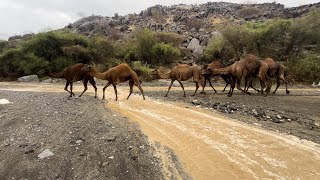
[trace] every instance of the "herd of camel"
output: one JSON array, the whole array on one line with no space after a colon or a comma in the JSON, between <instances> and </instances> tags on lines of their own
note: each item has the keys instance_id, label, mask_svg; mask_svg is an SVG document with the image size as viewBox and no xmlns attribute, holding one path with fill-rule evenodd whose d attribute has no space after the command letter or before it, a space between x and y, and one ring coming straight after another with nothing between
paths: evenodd
<instances>
[{"instance_id":1,"label":"herd of camel","mask_svg":"<svg viewBox=\"0 0 320 180\"><path fill-rule=\"evenodd\" d=\"M167 96L174 81L178 81L183 91L184 98L186 95L182 82L193 78L196 88L193 97L201 84L202 88L201 94L205 94L204 90L207 80L214 91L217 92L211 84L211 77L220 76L226 83L223 92L230 83L230 89L227 96L231 97L232 96L235 86L244 93L249 94L248 89L250 87L257 91L261 94L268 95L272 85L272 78L276 78L277 86L273 93L275 93L280 85L280 80L284 81L286 88L286 93L289 94L287 86L286 75L286 67L270 58L267 58L261 61L257 56L249 54L242 58L229 60L229 65L223 65L220 61L216 60L201 68L193 64L178 64L173 67L169 73L163 73L157 69L153 70L152 74L155 79L172 79L165 97ZM64 90L70 93L69 98L76 95L73 92L73 82L78 81L83 81L84 89L80 96L80 98L87 89L87 83L90 82L95 90L95 98L97 98L97 89L94 77L103 80L107 80L107 84L103 88L103 99L105 99L105 90L109 85L113 85L117 101L118 98L116 84L129 81L130 92L127 98L128 100L132 93L134 85L138 87L144 99L145 99L141 83L137 74L132 70L128 64L124 63L118 65L102 73L96 71L92 66L79 63L68 67L59 73L48 72L48 76L55 78L66 78L66 84ZM259 90L253 87L253 78L259 78L261 89ZM244 89L241 88L241 79L245 80ZM67 89L70 85L70 90Z\"/></svg>"}]
</instances>

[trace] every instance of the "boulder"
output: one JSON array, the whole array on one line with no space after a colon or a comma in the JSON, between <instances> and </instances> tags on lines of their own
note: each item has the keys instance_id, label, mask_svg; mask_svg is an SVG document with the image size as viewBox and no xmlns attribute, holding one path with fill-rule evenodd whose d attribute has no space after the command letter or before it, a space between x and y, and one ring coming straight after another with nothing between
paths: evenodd
<instances>
[{"instance_id":1,"label":"boulder","mask_svg":"<svg viewBox=\"0 0 320 180\"><path fill-rule=\"evenodd\" d=\"M20 82L28 82L35 81L39 81L39 79L37 75L27 75L29 76L25 76L18 78L19 83Z\"/></svg>"},{"instance_id":2,"label":"boulder","mask_svg":"<svg viewBox=\"0 0 320 180\"><path fill-rule=\"evenodd\" d=\"M190 41L190 42L188 46L186 47L189 49L190 49L195 57L200 57L203 53L203 49L200 45L200 41L198 39L194 38Z\"/></svg>"}]
</instances>

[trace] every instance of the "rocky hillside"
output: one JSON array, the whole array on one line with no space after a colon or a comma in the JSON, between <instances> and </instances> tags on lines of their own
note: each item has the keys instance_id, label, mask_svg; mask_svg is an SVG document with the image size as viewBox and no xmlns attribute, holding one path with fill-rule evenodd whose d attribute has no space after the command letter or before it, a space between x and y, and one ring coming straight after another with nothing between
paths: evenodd
<instances>
[{"instance_id":1,"label":"rocky hillside","mask_svg":"<svg viewBox=\"0 0 320 180\"><path fill-rule=\"evenodd\" d=\"M169 32L174 32L180 34L183 39L182 47L190 49L193 53L193 55L202 54L202 47L207 46L209 38L220 33L214 30L218 24L229 22L242 24L246 21L256 21L261 22L275 18L295 18L303 16L308 13L310 9L320 7L320 3L306 5L298 7L286 8L281 4L272 3L256 4L240 4L220 2L207 2L209 3L198 5L185 5L183 4L171 6L165 6L157 5L140 12L139 14L130 14L121 16L116 13L113 17L109 17L94 15L80 19L77 21L68 25L64 28L76 32L89 36L96 34L101 34L112 37L112 39L121 41L121 39L128 37L134 29L138 27L143 28L148 28L154 31ZM9 38L9 41L12 40L29 38L33 34L29 34L24 36L14 36Z\"/></svg>"},{"instance_id":2,"label":"rocky hillside","mask_svg":"<svg viewBox=\"0 0 320 180\"><path fill-rule=\"evenodd\" d=\"M116 14L112 17L107 17L94 15L83 18L65 27L66 28L89 36L96 33L103 34L117 38L128 35L136 27L148 28L155 31L175 32L181 34L185 40L184 46L187 47L190 41L194 38L198 39L201 45L206 45L209 37L215 34L213 30L215 25L225 22L243 23L245 21L263 21L274 18L292 18L301 17L314 7L320 7L320 3L301 6L300 7L286 8L281 4L272 3L256 4L239 4L220 2L209 2L209 3L198 5L183 5L165 6L157 5L140 12L139 14L130 14L123 16Z\"/></svg>"}]
</instances>

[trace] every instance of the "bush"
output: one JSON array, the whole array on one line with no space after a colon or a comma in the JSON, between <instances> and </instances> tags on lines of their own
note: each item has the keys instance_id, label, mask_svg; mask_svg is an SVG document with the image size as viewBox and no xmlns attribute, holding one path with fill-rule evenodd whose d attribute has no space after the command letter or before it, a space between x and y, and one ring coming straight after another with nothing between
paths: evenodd
<instances>
[{"instance_id":1,"label":"bush","mask_svg":"<svg viewBox=\"0 0 320 180\"><path fill-rule=\"evenodd\" d=\"M320 80L320 56L318 55L311 55L313 56L306 57L289 63L290 70L291 74L293 74L298 81L313 82L319 82Z\"/></svg>"},{"instance_id":2,"label":"bush","mask_svg":"<svg viewBox=\"0 0 320 180\"><path fill-rule=\"evenodd\" d=\"M27 75L34 74L38 74L39 71L46 67L49 63L49 62L36 56L36 55L32 53L28 53L23 57L24 58L18 61L15 61L15 63L18 67L18 70L23 72L23 73Z\"/></svg>"},{"instance_id":3,"label":"bush","mask_svg":"<svg viewBox=\"0 0 320 180\"><path fill-rule=\"evenodd\" d=\"M208 46L204 49L204 54L202 60L202 62L210 63L212 60L216 60L219 59L223 61L226 61L233 58L235 55L235 54L227 45L224 38L220 36L210 39Z\"/></svg>"},{"instance_id":4,"label":"bush","mask_svg":"<svg viewBox=\"0 0 320 180\"><path fill-rule=\"evenodd\" d=\"M137 74L141 80L146 81L150 81L152 80L152 76L151 73L152 69L150 69L150 65L146 64L144 64L140 61L133 61L131 64L132 71L133 69Z\"/></svg>"},{"instance_id":5,"label":"bush","mask_svg":"<svg viewBox=\"0 0 320 180\"><path fill-rule=\"evenodd\" d=\"M239 16L243 18L246 18L244 17L255 15L260 13L261 12L258 8L254 7L244 7L238 11Z\"/></svg>"},{"instance_id":6,"label":"bush","mask_svg":"<svg viewBox=\"0 0 320 180\"><path fill-rule=\"evenodd\" d=\"M170 44L177 47L178 46L182 43L183 39L182 38L179 34L175 33L167 32L158 32L154 34L156 35L155 36L158 42L162 42L168 44Z\"/></svg>"},{"instance_id":7,"label":"bush","mask_svg":"<svg viewBox=\"0 0 320 180\"><path fill-rule=\"evenodd\" d=\"M139 59L143 61L143 62L152 63L153 54L152 53L152 49L155 44L156 44L156 40L155 36L153 32L147 29L139 29L135 32L136 48L136 54L138 58Z\"/></svg>"},{"instance_id":8,"label":"bush","mask_svg":"<svg viewBox=\"0 0 320 180\"><path fill-rule=\"evenodd\" d=\"M108 58L110 58L114 56L114 50L113 43L109 40L104 37L99 36L95 36L89 40L89 44L88 48L90 52L90 58L92 62L99 63L103 63Z\"/></svg>"},{"instance_id":9,"label":"bush","mask_svg":"<svg viewBox=\"0 0 320 180\"><path fill-rule=\"evenodd\" d=\"M174 62L180 55L180 50L176 48L169 44L161 43L156 43L152 48L152 53L154 57L152 63L157 64L168 64Z\"/></svg>"},{"instance_id":10,"label":"bush","mask_svg":"<svg viewBox=\"0 0 320 180\"><path fill-rule=\"evenodd\" d=\"M75 63L72 59L68 59L65 57L60 57L54 60L49 63L48 68L49 69L54 72L59 72L63 70L65 68L69 66L74 64Z\"/></svg>"}]
</instances>

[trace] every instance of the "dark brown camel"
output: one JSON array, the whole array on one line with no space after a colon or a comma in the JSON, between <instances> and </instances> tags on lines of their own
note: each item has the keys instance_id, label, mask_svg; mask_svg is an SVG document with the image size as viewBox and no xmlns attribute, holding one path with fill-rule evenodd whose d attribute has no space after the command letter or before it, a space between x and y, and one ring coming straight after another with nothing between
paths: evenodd
<instances>
[{"instance_id":1,"label":"dark brown camel","mask_svg":"<svg viewBox=\"0 0 320 180\"><path fill-rule=\"evenodd\" d=\"M112 84L113 85L116 97L116 100L118 100L116 84L119 83L125 82L129 80L130 91L128 96L127 98L128 100L130 96L133 92L133 87L134 85L138 87L142 95L144 100L145 100L143 90L141 87L139 79L136 73L130 68L128 64L124 63L120 64L115 67L111 68L107 71L102 73L96 71L93 67L89 66L83 68L86 72L90 72L93 76L99 79L106 80L109 82L103 87L103 101L105 98L105 91L108 86Z\"/></svg>"},{"instance_id":2,"label":"dark brown camel","mask_svg":"<svg viewBox=\"0 0 320 180\"><path fill-rule=\"evenodd\" d=\"M64 90L70 93L70 94L69 98L76 95L73 92L73 82L80 81L80 80L83 82L84 88L83 92L78 96L81 97L87 89L87 85L88 81L91 83L95 90L95 99L97 96L97 88L93 76L88 72L81 69L87 65L80 63L73 65L65 68L62 72L56 73L51 72L47 72L47 75L54 78L65 78L66 80L66 84ZM68 87L70 84L70 90L69 92Z\"/></svg>"},{"instance_id":3,"label":"dark brown camel","mask_svg":"<svg viewBox=\"0 0 320 180\"><path fill-rule=\"evenodd\" d=\"M171 69L171 71L165 74L161 73L158 69L155 69L152 73L153 76L158 79L171 79L171 83L170 84L167 92L165 96L166 97L167 97L170 90L174 81L178 81L180 85L183 90L184 94L183 96L186 97L186 93L185 92L184 87L181 81L185 81L190 79L191 78L192 78L196 85L196 89L193 95L194 97L199 87L199 83L203 88L203 78L201 75L201 71L198 67L194 66L190 66L189 64L178 64Z\"/></svg>"},{"instance_id":4,"label":"dark brown camel","mask_svg":"<svg viewBox=\"0 0 320 180\"><path fill-rule=\"evenodd\" d=\"M226 66L222 64L219 60L215 60L210 63L211 64L205 65L203 69L210 68L208 67L213 68L222 68L226 67ZM203 74L204 78L204 84L202 93L203 91L204 93L204 89L206 85L207 80L209 83L209 84L215 92L215 93L217 92L213 86L211 82L211 77L213 77L212 74ZM230 83L231 82L230 77L229 75L223 75L219 76L226 82L226 84L223 90L221 91L224 92L226 88Z\"/></svg>"}]
</instances>

